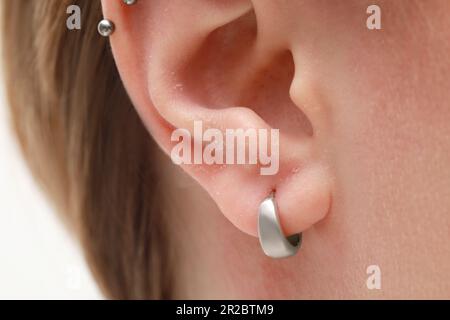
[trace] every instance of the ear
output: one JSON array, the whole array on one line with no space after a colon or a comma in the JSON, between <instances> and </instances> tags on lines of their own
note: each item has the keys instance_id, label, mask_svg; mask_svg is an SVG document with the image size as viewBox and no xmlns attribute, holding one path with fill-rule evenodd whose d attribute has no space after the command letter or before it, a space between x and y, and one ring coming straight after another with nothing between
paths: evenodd
<instances>
[{"instance_id":1,"label":"ear","mask_svg":"<svg viewBox=\"0 0 450 320\"><path fill-rule=\"evenodd\" d=\"M323 142L327 137L325 109L314 103L307 103L307 88L302 88L301 77L289 48L289 40L282 29L278 29L270 14L278 12L269 6L270 1L227 0L173 1L160 0L138 1L134 6L126 6L120 1L103 0L104 17L115 22L116 30L110 39L117 65L126 88L146 127L164 151L170 156L180 140L171 138L191 137L195 140L190 147L208 149L208 143L194 135L195 123L202 123L203 129L219 129L206 134L217 147L211 155L220 157L220 146L224 146L224 153L232 152L229 141L221 143L218 133L226 134L226 130L245 129L268 133L271 155L279 154L279 159L271 158L271 163L259 158L256 164L207 164L196 157L196 164L183 164L183 169L207 191L226 217L241 230L252 235L257 235L257 218L259 205L272 191L276 191L282 227L286 235L302 232L325 217L330 207L331 191L331 179ZM245 145L247 153L251 151L251 145L249 141ZM260 144L257 154L264 155ZM279 130L279 141L274 128ZM184 129L173 135L175 129ZM222 155L225 162L227 155Z\"/></svg>"}]
</instances>

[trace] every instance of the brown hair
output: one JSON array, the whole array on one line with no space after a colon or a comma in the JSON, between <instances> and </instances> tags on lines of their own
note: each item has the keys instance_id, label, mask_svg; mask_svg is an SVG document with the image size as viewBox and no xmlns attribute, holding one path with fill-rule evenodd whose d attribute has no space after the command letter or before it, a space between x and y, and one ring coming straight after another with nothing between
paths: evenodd
<instances>
[{"instance_id":1,"label":"brown hair","mask_svg":"<svg viewBox=\"0 0 450 320\"><path fill-rule=\"evenodd\" d=\"M5 77L13 124L24 154L33 173L55 204L63 219L79 238L92 271L106 297L116 299L170 298L171 284L170 257L161 245L169 240L157 198L161 196L156 189L159 178L149 165L157 148L141 123L124 89L115 66L108 42L97 34L96 26L101 17L100 1L84 0L15 0L3 2L3 46ZM73 4L80 6L82 13L82 29L77 31L66 29L67 7Z\"/></svg>"}]
</instances>

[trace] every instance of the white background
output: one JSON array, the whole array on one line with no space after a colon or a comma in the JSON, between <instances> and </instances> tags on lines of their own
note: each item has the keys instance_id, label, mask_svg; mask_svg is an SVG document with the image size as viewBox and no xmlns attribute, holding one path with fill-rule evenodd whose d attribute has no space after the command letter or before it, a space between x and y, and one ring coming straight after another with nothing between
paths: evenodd
<instances>
[{"instance_id":1,"label":"white background","mask_svg":"<svg viewBox=\"0 0 450 320\"><path fill-rule=\"evenodd\" d=\"M0 80L0 299L98 299L102 298L87 268L78 245L65 230L38 187L34 182L21 156L9 123L9 115L5 101L3 82Z\"/></svg>"}]
</instances>

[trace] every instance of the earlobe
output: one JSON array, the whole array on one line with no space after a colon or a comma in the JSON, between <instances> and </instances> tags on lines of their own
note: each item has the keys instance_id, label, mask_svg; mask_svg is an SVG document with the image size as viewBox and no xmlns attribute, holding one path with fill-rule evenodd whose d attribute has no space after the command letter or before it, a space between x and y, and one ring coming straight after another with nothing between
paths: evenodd
<instances>
[{"instance_id":1,"label":"earlobe","mask_svg":"<svg viewBox=\"0 0 450 320\"><path fill-rule=\"evenodd\" d=\"M106 16L116 22L116 32L110 40L118 68L130 96L146 127L165 152L178 164L207 191L227 218L242 231L257 236L258 207L275 190L280 213L281 227L285 234L300 233L323 218L329 210L331 194L330 175L320 157L312 130L317 123L308 120L306 107L292 102L290 92L295 66L287 47L282 46L275 48L261 44L257 32L259 23L265 24L271 21L258 21L249 1L199 1L194 4L183 1L168 2L162 1L141 1L125 13L123 7L111 1L103 1ZM244 149L244 161L239 162L238 148ZM200 135L195 134L199 124L203 127ZM250 142L255 134L257 148ZM256 161L251 160L256 149ZM227 141L230 131L233 138ZM210 158L204 159L206 153Z\"/></svg>"},{"instance_id":2,"label":"earlobe","mask_svg":"<svg viewBox=\"0 0 450 320\"><path fill-rule=\"evenodd\" d=\"M285 233L290 235L300 231L306 230L326 217L330 210L331 206L331 199L332 183L330 171L320 163L316 163L304 168L291 176L285 183L279 185L277 193L279 208L283 215L283 225Z\"/></svg>"}]
</instances>

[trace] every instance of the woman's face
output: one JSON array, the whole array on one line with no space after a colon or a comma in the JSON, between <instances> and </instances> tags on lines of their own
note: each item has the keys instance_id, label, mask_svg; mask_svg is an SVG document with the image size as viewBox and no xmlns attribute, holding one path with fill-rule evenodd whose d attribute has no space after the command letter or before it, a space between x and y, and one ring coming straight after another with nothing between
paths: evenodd
<instances>
[{"instance_id":1,"label":"woman's face","mask_svg":"<svg viewBox=\"0 0 450 320\"><path fill-rule=\"evenodd\" d=\"M180 297L229 298L411 298L450 296L450 248L450 78L450 2L446 0L414 1L376 1L381 13L381 30L369 30L366 23L371 14L366 11L373 2L356 0L273 1L259 0L187 4L183 1L143 3L139 11L128 11L104 0L104 11L118 22L118 30L111 40L115 57L125 85L145 124L166 153L170 155L170 131L167 126L191 128L187 119L198 119L222 128L263 122L280 130L280 174L274 177L258 177L246 169L231 167L219 171L202 166L184 167L185 175L164 156L159 162L170 170L168 199L176 194L170 215L179 255L177 287ZM280 190L280 210L285 230L304 233L303 246L298 255L284 260L273 260L262 255L257 239L244 234L255 234L257 205L270 185ZM380 267L381 289L368 289L368 266ZM238 104L254 112L250 115L231 108ZM216 108L221 108L226 116L216 118ZM223 25L225 32L212 32Z\"/></svg>"}]
</instances>

